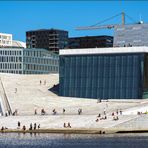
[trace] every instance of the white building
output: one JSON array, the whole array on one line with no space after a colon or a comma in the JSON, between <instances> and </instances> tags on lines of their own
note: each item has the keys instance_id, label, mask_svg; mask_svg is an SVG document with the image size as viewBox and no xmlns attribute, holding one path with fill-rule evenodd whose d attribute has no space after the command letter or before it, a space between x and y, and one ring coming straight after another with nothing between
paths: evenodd
<instances>
[{"instance_id":1,"label":"white building","mask_svg":"<svg viewBox=\"0 0 148 148\"><path fill-rule=\"evenodd\" d=\"M0 47L5 47L12 46L12 34L0 33Z\"/></svg>"},{"instance_id":2,"label":"white building","mask_svg":"<svg viewBox=\"0 0 148 148\"><path fill-rule=\"evenodd\" d=\"M12 34L0 33L0 48L26 48L26 43L21 41L15 40L13 40L13 38Z\"/></svg>"}]
</instances>

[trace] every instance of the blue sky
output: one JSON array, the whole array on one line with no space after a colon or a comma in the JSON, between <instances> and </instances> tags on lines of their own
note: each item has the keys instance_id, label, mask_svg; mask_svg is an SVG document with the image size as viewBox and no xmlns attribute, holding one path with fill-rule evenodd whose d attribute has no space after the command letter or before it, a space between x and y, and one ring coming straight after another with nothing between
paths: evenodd
<instances>
[{"instance_id":1,"label":"blue sky","mask_svg":"<svg viewBox=\"0 0 148 148\"><path fill-rule=\"evenodd\" d=\"M92 25L107 18L115 15L123 11L130 16L135 20L138 21L141 15L144 22L148 22L148 1L123 1L119 0L117 1L61 1L27 1L12 1L14 2L8 1L5 2L3 1L0 2L0 19L1 17L0 26L0 32L9 33L13 33L13 39L25 41L25 32L29 30L48 28L55 28L67 30L69 31L69 37L77 36L98 35L109 35L113 34L113 31L105 29L104 30L84 31L76 31L75 28L79 26L87 26ZM110 21L106 22L106 24L114 24L121 23L121 17L117 17L117 18ZM133 23L129 19L125 19L127 23Z\"/></svg>"}]
</instances>

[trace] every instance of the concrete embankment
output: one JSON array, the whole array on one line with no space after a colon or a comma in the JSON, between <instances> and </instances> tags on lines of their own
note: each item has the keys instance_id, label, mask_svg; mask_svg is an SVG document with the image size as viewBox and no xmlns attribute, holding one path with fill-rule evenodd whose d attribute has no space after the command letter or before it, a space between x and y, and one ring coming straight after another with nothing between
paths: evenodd
<instances>
[{"instance_id":1,"label":"concrete embankment","mask_svg":"<svg viewBox=\"0 0 148 148\"><path fill-rule=\"evenodd\" d=\"M9 129L1 130L0 132L3 133L54 133L69 134L111 134L126 133L148 133L148 129L122 129L116 128L106 129L108 130L104 129L77 129L71 128L73 129L45 129L29 130L25 130L25 131L21 129L22 130L18 129Z\"/></svg>"},{"instance_id":2,"label":"concrete embankment","mask_svg":"<svg viewBox=\"0 0 148 148\"><path fill-rule=\"evenodd\" d=\"M22 130L18 129L9 129L1 130L0 132L3 133L56 133L71 134L105 134L106 132L102 129L78 129L73 128L69 129L45 129L29 130L25 130L25 131L21 129Z\"/></svg>"}]
</instances>

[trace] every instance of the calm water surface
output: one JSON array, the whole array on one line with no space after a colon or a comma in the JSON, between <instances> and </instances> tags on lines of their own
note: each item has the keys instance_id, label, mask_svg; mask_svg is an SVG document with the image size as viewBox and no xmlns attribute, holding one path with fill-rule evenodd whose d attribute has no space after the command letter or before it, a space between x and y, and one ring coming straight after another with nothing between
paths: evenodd
<instances>
[{"instance_id":1,"label":"calm water surface","mask_svg":"<svg viewBox=\"0 0 148 148\"><path fill-rule=\"evenodd\" d=\"M76 134L27 134L6 133L2 133L4 134L0 134L0 148L38 148L42 147L49 148L148 148L148 133L142 134L119 134L99 135L94 135L88 134L90 135Z\"/></svg>"}]
</instances>

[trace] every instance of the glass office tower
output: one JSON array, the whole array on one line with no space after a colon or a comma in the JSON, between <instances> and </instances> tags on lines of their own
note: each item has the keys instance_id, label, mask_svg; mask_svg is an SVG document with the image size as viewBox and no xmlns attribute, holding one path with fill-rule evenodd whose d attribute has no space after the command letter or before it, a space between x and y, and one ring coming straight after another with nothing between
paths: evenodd
<instances>
[{"instance_id":1,"label":"glass office tower","mask_svg":"<svg viewBox=\"0 0 148 148\"><path fill-rule=\"evenodd\" d=\"M148 88L148 72L147 68L148 64L148 47L126 47L124 48L94 49L72 50L60 52L60 96L76 97L87 98L116 99L136 99L145 98L147 94Z\"/></svg>"}]
</instances>

